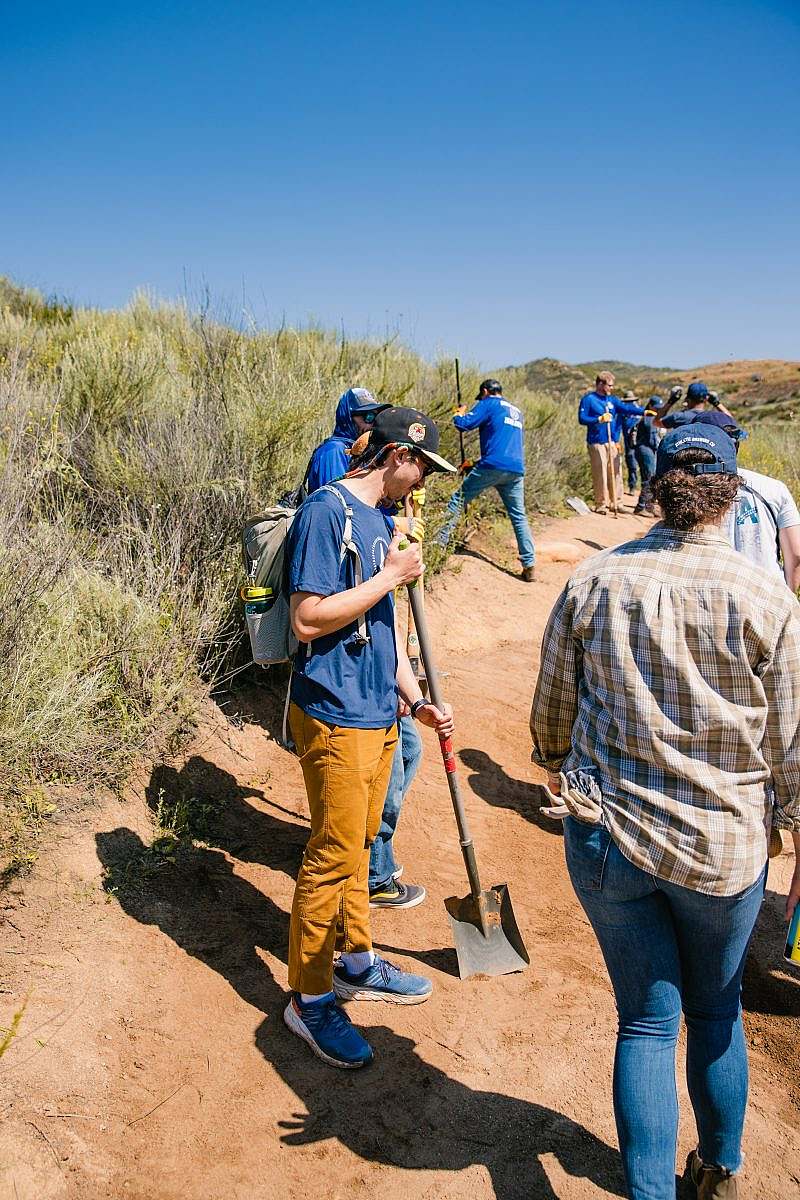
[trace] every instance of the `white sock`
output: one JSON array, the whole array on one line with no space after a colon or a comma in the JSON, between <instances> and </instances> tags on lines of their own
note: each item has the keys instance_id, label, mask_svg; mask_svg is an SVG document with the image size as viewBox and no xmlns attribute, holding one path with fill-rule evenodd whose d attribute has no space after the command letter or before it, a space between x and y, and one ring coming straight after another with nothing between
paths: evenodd
<instances>
[{"instance_id":1,"label":"white sock","mask_svg":"<svg viewBox=\"0 0 800 1200\"><path fill-rule=\"evenodd\" d=\"M312 1003L316 1003L334 997L333 990L320 995L314 995L301 993L300 996L301 1002L305 1004Z\"/></svg>"},{"instance_id":2,"label":"white sock","mask_svg":"<svg viewBox=\"0 0 800 1200\"><path fill-rule=\"evenodd\" d=\"M375 957L374 953L371 949L367 951L353 952L341 955L341 961L348 973L352 975L359 974L369 968L375 962Z\"/></svg>"}]
</instances>

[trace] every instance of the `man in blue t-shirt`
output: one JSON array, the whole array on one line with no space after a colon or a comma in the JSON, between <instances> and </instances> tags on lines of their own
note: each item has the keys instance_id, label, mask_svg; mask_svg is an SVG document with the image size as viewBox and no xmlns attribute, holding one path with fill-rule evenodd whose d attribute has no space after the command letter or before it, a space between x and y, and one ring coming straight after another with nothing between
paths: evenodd
<instances>
[{"instance_id":1,"label":"man in blue t-shirt","mask_svg":"<svg viewBox=\"0 0 800 1200\"><path fill-rule=\"evenodd\" d=\"M503 397L501 384L492 378L481 382L473 407L468 413L463 406L453 417L454 426L462 432L479 429L481 457L465 477L461 486L452 496L448 505L449 519L436 536L436 542L443 547L447 545L462 512L482 491L494 487L499 493L513 526L522 567L521 578L527 582L533 582L535 575L535 547L525 508L524 485L525 464L524 453L524 425L521 411Z\"/></svg>"},{"instance_id":2,"label":"man in blue t-shirt","mask_svg":"<svg viewBox=\"0 0 800 1200\"><path fill-rule=\"evenodd\" d=\"M286 550L292 627L300 643L291 684L290 723L308 794L311 830L297 882L290 921L289 983L293 993L284 1013L285 1023L331 1066L362 1067L374 1057L368 1042L352 1026L337 1002L346 999L380 999L404 1004L424 1002L432 992L431 980L402 971L373 953L369 917L368 870L370 844L378 831L397 738L398 701L418 720L448 738L453 730L452 711L441 712L424 697L394 628L394 589L417 579L423 571L419 545L401 549L400 535L378 505L397 500L419 486L430 471L456 471L438 453L438 430L429 417L409 408L387 408L374 419L366 452L345 479L319 488L299 509L289 529ZM343 951L334 969L335 949Z\"/></svg>"},{"instance_id":3,"label":"man in blue t-shirt","mask_svg":"<svg viewBox=\"0 0 800 1200\"><path fill-rule=\"evenodd\" d=\"M645 410L635 403L622 400L613 394L615 379L611 371L602 371L596 376L595 389L582 397L579 404L578 421L587 428L587 449L589 453L596 513L607 514L610 504L615 510L620 506L622 493L621 464L618 442L622 434L623 422L626 417L640 417Z\"/></svg>"}]
</instances>

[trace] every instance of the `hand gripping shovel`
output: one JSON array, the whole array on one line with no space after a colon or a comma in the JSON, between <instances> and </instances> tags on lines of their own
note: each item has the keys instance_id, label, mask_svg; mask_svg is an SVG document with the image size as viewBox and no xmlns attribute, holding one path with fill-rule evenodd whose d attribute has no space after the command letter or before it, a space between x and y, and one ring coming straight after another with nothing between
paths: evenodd
<instances>
[{"instance_id":1,"label":"hand gripping shovel","mask_svg":"<svg viewBox=\"0 0 800 1200\"><path fill-rule=\"evenodd\" d=\"M440 738L441 751L458 827L462 852L471 891L465 898L450 897L445 902L453 933L458 962L459 976L464 979L476 974L494 976L524 970L530 961L518 929L506 884L500 884L482 891L473 844L457 780L455 756L450 738ZM442 711L442 705L438 675L432 654L425 613L418 590L412 584L408 590L411 609L416 627L422 660L432 701Z\"/></svg>"}]
</instances>

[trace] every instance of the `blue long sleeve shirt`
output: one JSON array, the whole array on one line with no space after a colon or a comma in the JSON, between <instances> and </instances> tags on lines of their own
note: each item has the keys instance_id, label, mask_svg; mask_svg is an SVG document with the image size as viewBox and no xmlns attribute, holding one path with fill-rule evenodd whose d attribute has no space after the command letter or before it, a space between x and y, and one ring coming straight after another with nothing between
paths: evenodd
<instances>
[{"instance_id":1,"label":"blue long sleeve shirt","mask_svg":"<svg viewBox=\"0 0 800 1200\"><path fill-rule=\"evenodd\" d=\"M481 455L477 466L523 475L525 471L524 444L524 425L521 411L500 395L491 395L479 400L465 416L454 415L453 422L456 428L464 432L478 428Z\"/></svg>"},{"instance_id":2,"label":"blue long sleeve shirt","mask_svg":"<svg viewBox=\"0 0 800 1200\"><path fill-rule=\"evenodd\" d=\"M642 407L631 402L626 402L615 396L600 396L595 390L582 396L579 406L578 413L579 423L587 427L587 445L595 445L618 441L622 435L623 421L626 416L641 416L645 413ZM607 413L612 416L611 422L601 423L598 418Z\"/></svg>"}]
</instances>

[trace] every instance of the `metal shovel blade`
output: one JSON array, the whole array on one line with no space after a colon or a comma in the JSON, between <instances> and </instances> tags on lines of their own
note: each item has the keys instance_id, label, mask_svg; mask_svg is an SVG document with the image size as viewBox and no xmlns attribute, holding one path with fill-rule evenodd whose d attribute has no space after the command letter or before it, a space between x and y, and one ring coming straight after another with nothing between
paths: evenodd
<instances>
[{"instance_id":1,"label":"metal shovel blade","mask_svg":"<svg viewBox=\"0 0 800 1200\"><path fill-rule=\"evenodd\" d=\"M496 976L524 970L531 962L520 935L506 884L500 884L481 892L481 902L471 895L462 898L452 897L445 900L457 954L459 975L462 980L474 975ZM480 902L485 906L485 934L481 921Z\"/></svg>"}]
</instances>

